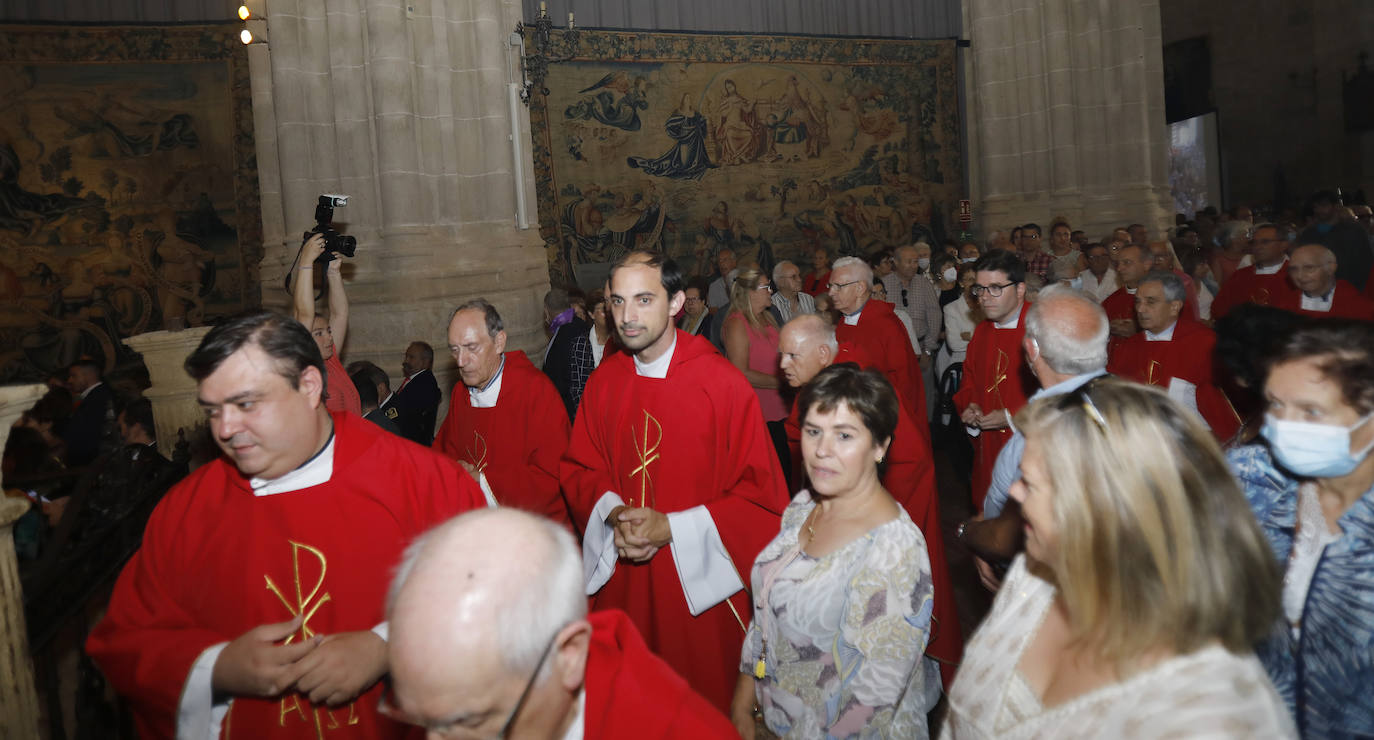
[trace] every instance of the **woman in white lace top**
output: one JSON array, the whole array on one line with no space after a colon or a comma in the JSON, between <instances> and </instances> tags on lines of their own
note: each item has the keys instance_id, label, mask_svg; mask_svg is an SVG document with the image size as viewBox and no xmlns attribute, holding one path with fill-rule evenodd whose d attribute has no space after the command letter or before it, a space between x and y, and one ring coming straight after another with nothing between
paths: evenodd
<instances>
[{"instance_id":1,"label":"woman in white lace top","mask_svg":"<svg viewBox=\"0 0 1374 740\"><path fill-rule=\"evenodd\" d=\"M928 738L926 714L940 697L939 669L923 653L930 633L934 590L924 538L907 514L882 487L879 468L896 427L898 406L893 389L880 374L841 364L821 371L800 394L802 450L812 490L799 493L784 513L781 533L762 550L751 571L755 612L742 649L741 673L732 707L732 720L746 740L754 740L758 711L769 733L786 738Z\"/></svg>"},{"instance_id":2,"label":"woman in white lace top","mask_svg":"<svg viewBox=\"0 0 1374 740\"><path fill-rule=\"evenodd\" d=\"M1078 391L1037 401L1018 414L1016 425L1027 438L1020 479L1011 490L1027 521L1025 553L1014 562L986 619L968 645L951 693L944 738L1296 738L1293 722L1250 647L1269 632L1279 601L1279 571L1216 442L1192 415L1156 389L1107 379L1091 382Z\"/></svg>"}]
</instances>

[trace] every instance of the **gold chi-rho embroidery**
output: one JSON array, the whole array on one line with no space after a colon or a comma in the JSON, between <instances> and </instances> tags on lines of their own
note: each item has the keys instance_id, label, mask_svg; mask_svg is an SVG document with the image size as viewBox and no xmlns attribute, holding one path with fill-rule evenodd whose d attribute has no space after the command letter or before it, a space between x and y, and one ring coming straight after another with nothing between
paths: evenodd
<instances>
[{"instance_id":1,"label":"gold chi-rho embroidery","mask_svg":"<svg viewBox=\"0 0 1374 740\"><path fill-rule=\"evenodd\" d=\"M640 477L640 492L637 507L652 506L654 502L651 473L649 466L660 459L659 449L662 439L662 426L646 409L644 415L644 425L642 431L636 431L632 423L630 431L639 465L629 473L629 478Z\"/></svg>"}]
</instances>

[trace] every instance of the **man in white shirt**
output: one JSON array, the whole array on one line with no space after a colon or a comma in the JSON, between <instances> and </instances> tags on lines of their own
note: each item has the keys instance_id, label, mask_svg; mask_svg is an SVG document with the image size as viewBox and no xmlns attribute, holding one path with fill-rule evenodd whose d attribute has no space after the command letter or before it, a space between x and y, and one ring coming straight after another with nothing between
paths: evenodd
<instances>
[{"instance_id":1,"label":"man in white shirt","mask_svg":"<svg viewBox=\"0 0 1374 740\"><path fill-rule=\"evenodd\" d=\"M719 249L716 257L718 272L718 277L709 284L707 302L708 307L713 314L721 308L728 306L730 302L731 285L737 274L737 260L734 250L727 248Z\"/></svg>"},{"instance_id":2,"label":"man in white shirt","mask_svg":"<svg viewBox=\"0 0 1374 740\"><path fill-rule=\"evenodd\" d=\"M1096 243L1089 246L1085 254L1088 267L1079 274L1082 280L1082 290L1092 296L1100 303L1117 290L1119 286L1116 271L1112 266L1110 253L1105 245Z\"/></svg>"},{"instance_id":3,"label":"man in white shirt","mask_svg":"<svg viewBox=\"0 0 1374 740\"><path fill-rule=\"evenodd\" d=\"M816 312L814 297L802 291L803 283L799 267L790 261L781 261L773 268L773 282L776 290L771 300L780 314L783 325L797 316Z\"/></svg>"}]
</instances>

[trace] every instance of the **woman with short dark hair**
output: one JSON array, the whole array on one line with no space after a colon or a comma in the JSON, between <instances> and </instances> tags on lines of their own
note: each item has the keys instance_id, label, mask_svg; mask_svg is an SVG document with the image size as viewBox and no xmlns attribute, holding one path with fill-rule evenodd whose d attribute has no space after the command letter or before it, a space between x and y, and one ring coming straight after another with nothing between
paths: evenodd
<instances>
[{"instance_id":1,"label":"woman with short dark hair","mask_svg":"<svg viewBox=\"0 0 1374 740\"><path fill-rule=\"evenodd\" d=\"M800 393L802 452L811 488L798 493L784 513L781 532L761 551L751 573L756 610L742 650L741 671L732 708L732 720L746 740L754 739L757 719L774 735L791 738L915 738L928 736L926 715L939 698L940 680L934 661L923 657L931 626L933 589L925 541L919 529L881 484L881 468L897 424L898 404L893 388L881 374L841 363L821 371Z\"/></svg>"},{"instance_id":2,"label":"woman with short dark hair","mask_svg":"<svg viewBox=\"0 0 1374 740\"><path fill-rule=\"evenodd\" d=\"M1279 564L1283 569L1282 618L1257 653L1295 717L1304 738L1374 737L1374 703L1370 699L1374 675L1374 499L1374 324L1322 319L1296 329L1271 359L1264 389L1268 409L1261 434L1266 442L1231 451L1229 460Z\"/></svg>"}]
</instances>

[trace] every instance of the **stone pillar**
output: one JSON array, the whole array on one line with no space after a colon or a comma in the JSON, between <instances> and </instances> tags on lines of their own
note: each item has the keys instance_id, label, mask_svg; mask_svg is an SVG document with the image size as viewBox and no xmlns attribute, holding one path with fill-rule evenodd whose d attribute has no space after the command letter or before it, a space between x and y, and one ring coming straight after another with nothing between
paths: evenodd
<instances>
[{"instance_id":1,"label":"stone pillar","mask_svg":"<svg viewBox=\"0 0 1374 740\"><path fill-rule=\"evenodd\" d=\"M513 349L538 350L545 344L540 299L549 286L544 247L536 229L516 227L516 187L533 203L532 161L513 162L510 135L530 138L524 107L511 122L507 83L518 80L518 60L506 43L522 13L517 0L273 0L267 4L268 43L249 50L264 225L263 302L271 308L289 305L281 283L311 222L319 193L348 193L352 201L335 216L358 241L357 255L343 266L351 313L342 360L372 360L399 378L400 357L410 340L425 340L436 348L436 372L442 383L455 372L445 353L447 321L453 307L471 298L486 297L501 311Z\"/></svg>"},{"instance_id":2,"label":"stone pillar","mask_svg":"<svg viewBox=\"0 0 1374 740\"><path fill-rule=\"evenodd\" d=\"M28 645L28 635L25 623L21 588L12 536L13 524L30 508L27 500L0 497L0 738L38 737L39 711ZM46 385L0 386L0 451L4 448L12 424L46 392Z\"/></svg>"},{"instance_id":3,"label":"stone pillar","mask_svg":"<svg viewBox=\"0 0 1374 740\"><path fill-rule=\"evenodd\" d=\"M1139 221L1158 239L1173 222L1168 180L1169 137L1164 113L1160 14L1158 0L967 0L964 4L972 44L968 74L971 151L976 151L975 218L985 231L1033 221L1048 227L1051 217L1063 215L1095 240L1116 226Z\"/></svg>"},{"instance_id":4,"label":"stone pillar","mask_svg":"<svg viewBox=\"0 0 1374 740\"><path fill-rule=\"evenodd\" d=\"M172 458L180 429L185 429L188 441L196 427L205 423L204 414L197 402L197 384L183 369L183 362L195 349L211 328L207 326L177 331L156 331L132 336L125 339L124 343L141 354L149 373L151 385L143 394L152 403L159 451L168 459Z\"/></svg>"}]
</instances>

